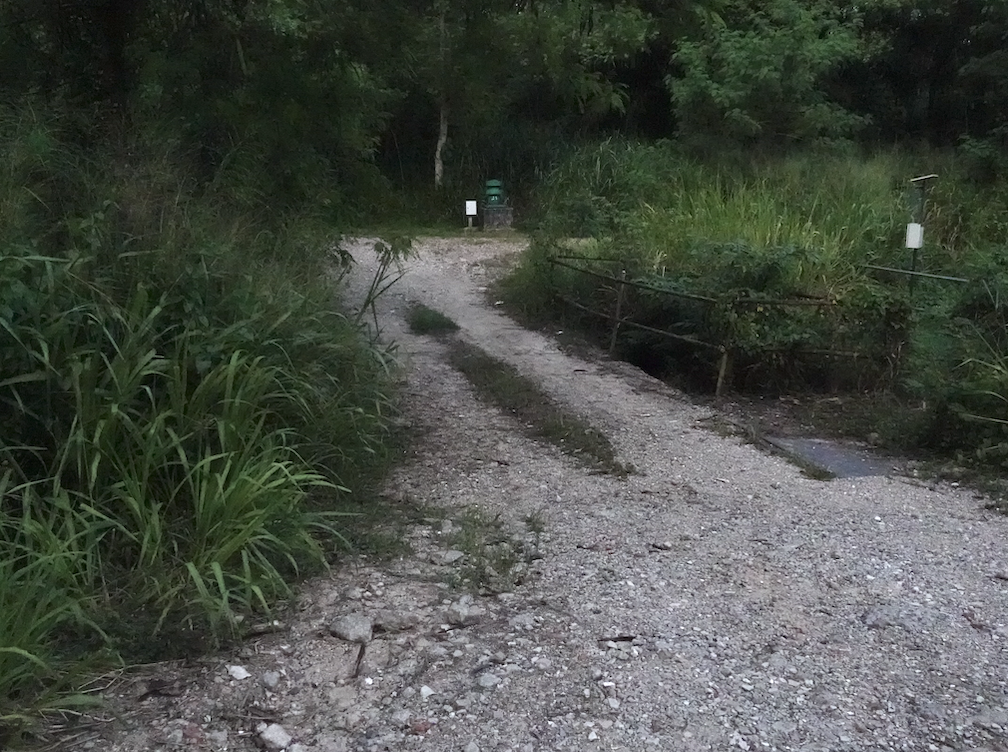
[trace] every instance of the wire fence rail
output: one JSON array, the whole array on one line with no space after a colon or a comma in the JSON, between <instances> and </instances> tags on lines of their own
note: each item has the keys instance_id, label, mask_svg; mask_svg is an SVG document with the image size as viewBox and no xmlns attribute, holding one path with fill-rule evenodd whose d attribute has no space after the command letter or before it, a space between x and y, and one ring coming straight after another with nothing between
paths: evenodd
<instances>
[{"instance_id":1,"label":"wire fence rail","mask_svg":"<svg viewBox=\"0 0 1008 752\"><path fill-rule=\"evenodd\" d=\"M668 288L629 278L626 270L627 260L617 257L598 257L559 253L546 259L551 265L581 274L606 284L605 289L615 294L614 303L604 309L586 304L558 291L554 293L557 300L578 311L608 321L610 325L609 354L615 355L621 332L630 329L647 332L687 346L719 353L716 369L715 396L721 397L730 384L734 363L742 348L729 338L707 339L636 321L627 311L627 290L638 290L699 304L711 312L718 311L732 313L758 305L762 309L808 307L828 309L838 305L836 300L824 297L806 296L788 298L742 295L714 296ZM842 358L855 361L875 357L870 353L859 349L767 344L759 347L748 342L744 350L749 354L758 353L765 357L785 353L790 357ZM919 277L958 283L969 282L964 278L866 264L867 269L906 275L912 280ZM618 275L598 268L602 263L620 267ZM896 369L899 364L890 364L890 369Z\"/></svg>"}]
</instances>

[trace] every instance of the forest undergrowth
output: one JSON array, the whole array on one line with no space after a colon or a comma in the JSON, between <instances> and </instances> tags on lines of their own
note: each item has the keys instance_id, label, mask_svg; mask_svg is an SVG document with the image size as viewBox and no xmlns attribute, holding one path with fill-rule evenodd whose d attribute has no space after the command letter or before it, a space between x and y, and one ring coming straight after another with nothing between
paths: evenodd
<instances>
[{"instance_id":1,"label":"forest undergrowth","mask_svg":"<svg viewBox=\"0 0 1008 752\"><path fill-rule=\"evenodd\" d=\"M893 395L885 404L903 406L871 423L894 448L924 448L997 473L1008 463L1008 266L1004 240L1008 232L1008 183L976 179L976 163L951 152L861 152L848 147L764 155L732 152L699 160L671 142L646 144L616 139L582 147L557 165L536 188L532 246L501 290L511 309L533 325L558 318L609 345L617 297L622 320L616 353L662 376L711 390L722 353L732 355L727 387L744 393L767 394L802 392ZM918 197L909 179L936 172L926 196L924 247L916 254L904 247L905 231ZM678 340L632 326L636 323L678 335ZM924 272L924 277L885 271L879 267Z\"/></svg>"},{"instance_id":2,"label":"forest undergrowth","mask_svg":"<svg viewBox=\"0 0 1008 752\"><path fill-rule=\"evenodd\" d=\"M67 708L88 698L72 692L82 668L189 654L240 635L250 619L276 613L300 576L325 568L345 546L345 533L393 453L394 363L389 347L373 339L363 312L344 311L335 295L334 275L353 260L334 252L333 227L305 213L264 213L235 193L189 177L189 156L137 137L84 148L61 118L24 110L2 112L0 143L8 158L0 169L0 565L0 735L16 731L47 707ZM405 246L380 247L390 262Z\"/></svg>"}]
</instances>

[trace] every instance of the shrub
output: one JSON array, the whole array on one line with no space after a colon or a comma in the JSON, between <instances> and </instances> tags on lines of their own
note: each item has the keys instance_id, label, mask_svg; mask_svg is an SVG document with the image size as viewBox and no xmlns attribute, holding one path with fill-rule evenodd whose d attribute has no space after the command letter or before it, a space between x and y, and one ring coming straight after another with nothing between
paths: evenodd
<instances>
[{"instance_id":1,"label":"shrub","mask_svg":"<svg viewBox=\"0 0 1008 752\"><path fill-rule=\"evenodd\" d=\"M297 575L322 566L342 542L334 502L362 492L388 457L391 400L389 355L371 340L358 316L346 314L333 302L330 273L331 230L308 215L240 212L186 178L180 155L137 142L101 157L60 141L58 124L29 119L0 128L0 136L17 156L0 178L0 210L9 221L0 237L0 545L0 618L10 640L0 644L0 693L26 708L52 678L49 660L57 634L76 629L80 638L105 624L122 632L120 646L173 626L216 640L234 635L245 612L268 611L289 594ZM0 725L13 723L18 712L4 706Z\"/></svg>"},{"instance_id":2,"label":"shrub","mask_svg":"<svg viewBox=\"0 0 1008 752\"><path fill-rule=\"evenodd\" d=\"M683 298L645 289L624 289L621 314L635 322L729 348L735 355L737 388L876 388L887 386L930 406L933 416L921 439L991 461L1007 455L1008 385L1005 378L1008 285L1001 247L1008 218L1002 182L972 182L976 153L964 159L947 153L905 154L894 151L865 157L850 153L723 154L701 161L688 156L676 146L610 140L578 149L545 178L536 195L540 234L512 276L501 284L507 303L540 324L557 316L608 339L621 274L648 287L695 296ZM931 171L940 173L926 205L926 246L917 255L918 269L969 278L969 285L880 274L866 264L908 268L912 255L903 246L903 227L910 214L909 177ZM708 374L717 355L624 326L621 351L656 369L705 361ZM580 256L578 263L611 278L606 281L549 263L555 255ZM803 305L779 305L790 298Z\"/></svg>"}]
</instances>

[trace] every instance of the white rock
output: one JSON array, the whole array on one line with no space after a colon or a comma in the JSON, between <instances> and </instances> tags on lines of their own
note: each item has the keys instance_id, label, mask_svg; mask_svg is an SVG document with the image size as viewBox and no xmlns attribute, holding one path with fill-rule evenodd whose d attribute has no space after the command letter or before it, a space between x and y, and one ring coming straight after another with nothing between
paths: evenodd
<instances>
[{"instance_id":1,"label":"white rock","mask_svg":"<svg viewBox=\"0 0 1008 752\"><path fill-rule=\"evenodd\" d=\"M282 726L274 723L267 726L259 732L259 737L267 749L277 752L286 748L291 744L292 738Z\"/></svg>"},{"instance_id":2,"label":"white rock","mask_svg":"<svg viewBox=\"0 0 1008 752\"><path fill-rule=\"evenodd\" d=\"M268 671L263 674L262 680L264 685L269 689L275 689L279 683L281 675L278 671Z\"/></svg>"},{"instance_id":3,"label":"white rock","mask_svg":"<svg viewBox=\"0 0 1008 752\"><path fill-rule=\"evenodd\" d=\"M464 752L480 752L480 748L475 741L471 741L465 748Z\"/></svg>"},{"instance_id":4,"label":"white rock","mask_svg":"<svg viewBox=\"0 0 1008 752\"><path fill-rule=\"evenodd\" d=\"M516 630L520 630L518 629L529 631L535 628L535 615L531 612L525 612L509 618L508 624L511 629Z\"/></svg>"},{"instance_id":5,"label":"white rock","mask_svg":"<svg viewBox=\"0 0 1008 752\"><path fill-rule=\"evenodd\" d=\"M432 688L427 685L423 685L420 690L421 699L425 701L436 693Z\"/></svg>"},{"instance_id":6,"label":"white rock","mask_svg":"<svg viewBox=\"0 0 1008 752\"><path fill-rule=\"evenodd\" d=\"M470 626L479 622L486 615L486 610L473 604L471 596L464 596L456 602L451 604L445 611L445 619L450 625L457 626Z\"/></svg>"},{"instance_id":7,"label":"white rock","mask_svg":"<svg viewBox=\"0 0 1008 752\"><path fill-rule=\"evenodd\" d=\"M350 642L366 643L371 640L373 627L372 620L362 613L354 612L341 617L330 625L329 630L335 636Z\"/></svg>"},{"instance_id":8,"label":"white rock","mask_svg":"<svg viewBox=\"0 0 1008 752\"><path fill-rule=\"evenodd\" d=\"M589 741L594 741L598 739L599 738L597 733L593 730L589 732L588 737L587 737Z\"/></svg>"},{"instance_id":9,"label":"white rock","mask_svg":"<svg viewBox=\"0 0 1008 752\"><path fill-rule=\"evenodd\" d=\"M478 681L479 686L486 688L490 688L495 686L501 682L500 678L494 674L489 672L485 672L479 676Z\"/></svg>"},{"instance_id":10,"label":"white rock","mask_svg":"<svg viewBox=\"0 0 1008 752\"><path fill-rule=\"evenodd\" d=\"M213 745L217 747L226 747L228 743L228 739L229 735L227 730L216 730L214 731L209 731L206 735L207 740Z\"/></svg>"},{"instance_id":11,"label":"white rock","mask_svg":"<svg viewBox=\"0 0 1008 752\"><path fill-rule=\"evenodd\" d=\"M333 734L332 736L324 735L316 739L313 748L317 752L348 752L350 745L346 736L342 734Z\"/></svg>"},{"instance_id":12,"label":"white rock","mask_svg":"<svg viewBox=\"0 0 1008 752\"><path fill-rule=\"evenodd\" d=\"M237 665L230 665L226 667L229 674L233 679L240 681L248 678L252 675L243 666Z\"/></svg>"},{"instance_id":13,"label":"white rock","mask_svg":"<svg viewBox=\"0 0 1008 752\"><path fill-rule=\"evenodd\" d=\"M420 618L414 613L406 611L395 611L387 609L376 612L373 622L373 628L379 628L386 632L399 632L408 630L416 626Z\"/></svg>"},{"instance_id":14,"label":"white rock","mask_svg":"<svg viewBox=\"0 0 1008 752\"><path fill-rule=\"evenodd\" d=\"M327 691L326 695L330 703L335 706L344 709L348 708L355 704L357 700L357 690L352 686L345 685L332 687Z\"/></svg>"}]
</instances>

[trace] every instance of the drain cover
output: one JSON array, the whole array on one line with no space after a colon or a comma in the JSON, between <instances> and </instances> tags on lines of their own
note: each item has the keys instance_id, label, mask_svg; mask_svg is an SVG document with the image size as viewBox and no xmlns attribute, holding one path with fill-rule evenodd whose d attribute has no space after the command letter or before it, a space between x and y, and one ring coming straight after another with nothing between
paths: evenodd
<instances>
[{"instance_id":1,"label":"drain cover","mask_svg":"<svg viewBox=\"0 0 1008 752\"><path fill-rule=\"evenodd\" d=\"M895 463L888 461L872 452L864 446L825 439L765 436L765 440L775 448L807 465L839 478L891 475L897 470Z\"/></svg>"}]
</instances>

